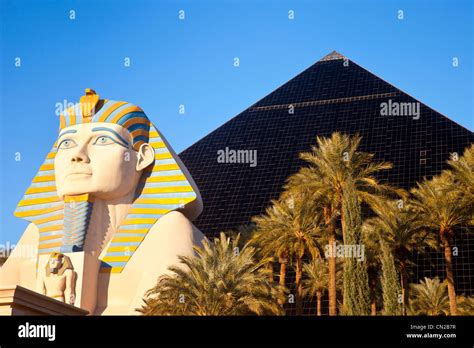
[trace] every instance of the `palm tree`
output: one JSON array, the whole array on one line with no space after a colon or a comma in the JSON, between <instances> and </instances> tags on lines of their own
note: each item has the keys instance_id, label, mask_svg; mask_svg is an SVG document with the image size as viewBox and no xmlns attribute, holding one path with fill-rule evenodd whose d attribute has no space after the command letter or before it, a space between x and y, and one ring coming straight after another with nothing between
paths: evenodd
<instances>
[{"instance_id":1,"label":"palm tree","mask_svg":"<svg viewBox=\"0 0 474 348\"><path fill-rule=\"evenodd\" d=\"M416 188L412 189L412 193L414 197L411 203L418 214L419 221L426 229L438 231L437 233L444 251L446 276L450 303L450 309L451 315L457 315L457 310L455 285L452 262L452 252L453 240L458 227L468 224L470 221L472 212L469 206L463 198L464 194L459 186L455 184L453 175L449 172L443 172L441 175L433 177L432 180L426 180L421 183L418 183Z\"/></svg>"},{"instance_id":2,"label":"palm tree","mask_svg":"<svg viewBox=\"0 0 474 348\"><path fill-rule=\"evenodd\" d=\"M277 245L273 242L277 239L276 234L277 230L273 221L268 214L267 215L257 216L252 218L255 229L248 243L252 246L256 247L260 254L264 257L273 259L275 255L278 259L280 265L279 278L279 283L283 288L286 283L286 277L289 251L285 246Z\"/></svg>"},{"instance_id":3,"label":"palm tree","mask_svg":"<svg viewBox=\"0 0 474 348\"><path fill-rule=\"evenodd\" d=\"M327 282L328 274L328 268L327 264L324 260L320 258L316 258L309 263L304 263L303 270L307 277L303 282L303 292L305 296L316 297L317 301L317 315L321 317L321 304L323 293L327 290L328 280Z\"/></svg>"},{"instance_id":4,"label":"palm tree","mask_svg":"<svg viewBox=\"0 0 474 348\"><path fill-rule=\"evenodd\" d=\"M280 286L272 285L268 280L268 272L263 266L268 260L255 261L255 248L247 246L238 249L238 239L232 240L221 233L219 238L215 239L213 243L205 240L202 248L196 246L197 257L179 257L184 267L173 266L169 268L170 274L162 275L155 286L147 292L143 307L136 310L145 315L258 315L283 314L283 310L276 300L284 295ZM240 250L237 254L236 250Z\"/></svg>"},{"instance_id":5,"label":"palm tree","mask_svg":"<svg viewBox=\"0 0 474 348\"><path fill-rule=\"evenodd\" d=\"M466 201L466 204L470 205L470 210L471 216L474 203L474 144L470 144L472 145L464 150L463 156L458 159L453 159L447 162L451 167L451 171L453 175L453 180L456 185L459 185L463 193L463 197Z\"/></svg>"},{"instance_id":6,"label":"palm tree","mask_svg":"<svg viewBox=\"0 0 474 348\"><path fill-rule=\"evenodd\" d=\"M319 257L311 260L309 263L305 263L303 267L303 271L306 277L303 281L303 296L316 297L317 301L317 315L321 316L321 303L322 297L327 290L328 284L328 261ZM342 270L343 262L338 258L337 267L337 281L336 283L337 289L341 289L343 284Z\"/></svg>"},{"instance_id":7,"label":"palm tree","mask_svg":"<svg viewBox=\"0 0 474 348\"><path fill-rule=\"evenodd\" d=\"M246 244L255 248L255 257L257 260L268 259L269 261L265 266L269 271L269 278L270 282L274 282L273 266L274 258L274 254L266 248L266 242L265 237L267 237L267 233L259 233L263 231L258 230L256 225L252 222L250 223L241 225L237 227L236 231L232 230L226 232L226 235L230 236L233 239L238 238L239 243L238 246L241 250Z\"/></svg>"},{"instance_id":8,"label":"palm tree","mask_svg":"<svg viewBox=\"0 0 474 348\"><path fill-rule=\"evenodd\" d=\"M253 221L256 223L258 229L265 231L269 231L267 241L267 247L274 251L279 258L295 259L296 269L296 307L298 316L302 314L302 288L303 258L306 253L316 257L320 255L321 248L317 240L321 235L319 216L315 206L307 203L303 196L292 200L285 199L284 195L278 200L273 200L271 206L267 208L265 214L261 216L254 217ZM284 264L286 270L286 262L281 262L282 267ZM280 283L284 278L281 275Z\"/></svg>"},{"instance_id":9,"label":"palm tree","mask_svg":"<svg viewBox=\"0 0 474 348\"><path fill-rule=\"evenodd\" d=\"M449 299L446 293L446 289L447 285L446 281L440 282L439 278L431 279L426 277L418 284L410 284L411 289L409 313L413 315L427 315L431 316L442 315L448 315L450 310Z\"/></svg>"},{"instance_id":10,"label":"palm tree","mask_svg":"<svg viewBox=\"0 0 474 348\"><path fill-rule=\"evenodd\" d=\"M449 298L447 294L447 281L439 282L441 281L437 278L432 279L427 278L419 284L410 284L411 287L416 289L414 293L410 295L410 300L409 313L413 315L449 315L450 311L449 306ZM458 312L459 315L474 315L474 297L461 295L457 296Z\"/></svg>"},{"instance_id":11,"label":"palm tree","mask_svg":"<svg viewBox=\"0 0 474 348\"><path fill-rule=\"evenodd\" d=\"M245 245L251 241L256 231L256 226L255 224L251 222L252 223L243 224L238 226L235 231L231 230L224 233L227 235L232 239L237 239L238 236L238 247L242 249Z\"/></svg>"},{"instance_id":12,"label":"palm tree","mask_svg":"<svg viewBox=\"0 0 474 348\"><path fill-rule=\"evenodd\" d=\"M334 256L334 247L336 240L336 223L338 219L344 220L344 215L341 208L344 188L349 178L353 180L358 198L372 206L382 196L402 193L398 190L379 182L374 175L381 171L391 169L392 165L386 162L373 162L374 155L358 151L361 138L357 135L353 137L336 132L332 134L330 138L317 137L317 146L312 146L311 152L300 153L300 158L307 162L309 166L301 168L298 172L290 177L286 186L288 190L297 192L304 191L309 192L311 201L318 206L322 213L327 232L329 247ZM328 286L329 298L329 315L336 315L337 311L336 292L336 258L333 256L329 258L329 282ZM343 228L343 238L346 233Z\"/></svg>"},{"instance_id":13,"label":"palm tree","mask_svg":"<svg viewBox=\"0 0 474 348\"><path fill-rule=\"evenodd\" d=\"M474 315L474 297L470 296L469 296L459 295L461 296L457 296L458 312L461 315L467 315L471 316Z\"/></svg>"},{"instance_id":14,"label":"palm tree","mask_svg":"<svg viewBox=\"0 0 474 348\"><path fill-rule=\"evenodd\" d=\"M382 243L388 246L395 259L400 277L402 296L402 302L403 314L406 314L406 308L408 304L408 266L410 262L409 258L413 250L422 251L425 246L433 247L436 244L432 234L428 233L409 205L399 201L387 200L386 201L374 204L371 208L377 216L372 218L367 219L364 223L364 232L367 236L366 240L376 241L380 239Z\"/></svg>"}]
</instances>

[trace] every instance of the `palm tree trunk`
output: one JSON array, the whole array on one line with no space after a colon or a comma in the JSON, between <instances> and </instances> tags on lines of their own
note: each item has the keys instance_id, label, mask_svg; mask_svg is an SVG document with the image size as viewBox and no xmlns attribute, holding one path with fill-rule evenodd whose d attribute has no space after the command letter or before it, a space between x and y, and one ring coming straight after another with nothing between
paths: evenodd
<instances>
[{"instance_id":1,"label":"palm tree trunk","mask_svg":"<svg viewBox=\"0 0 474 348\"><path fill-rule=\"evenodd\" d=\"M446 274L448 285L448 291L450 306L450 312L452 316L457 315L457 311L456 296L454 281L452 262L452 251L451 244L449 241L448 237L444 237L443 240L445 258L446 268Z\"/></svg>"},{"instance_id":2,"label":"palm tree trunk","mask_svg":"<svg viewBox=\"0 0 474 348\"><path fill-rule=\"evenodd\" d=\"M274 276L273 271L274 262L272 261L267 264L267 268L269 272L269 280L270 284L273 284L274 280Z\"/></svg>"},{"instance_id":3,"label":"palm tree trunk","mask_svg":"<svg viewBox=\"0 0 474 348\"><path fill-rule=\"evenodd\" d=\"M406 267L406 261L402 260L400 262L401 271L400 272L401 283L402 297L402 305L403 315L407 315L406 314L408 303L408 287L409 289L408 282L408 277Z\"/></svg>"},{"instance_id":4,"label":"palm tree trunk","mask_svg":"<svg viewBox=\"0 0 474 348\"><path fill-rule=\"evenodd\" d=\"M280 268L279 283L280 285L285 286L286 278L286 273L287 263L285 262L281 262L280 264Z\"/></svg>"},{"instance_id":5,"label":"palm tree trunk","mask_svg":"<svg viewBox=\"0 0 474 348\"><path fill-rule=\"evenodd\" d=\"M297 315L301 315L303 314L302 301L302 282L301 284L302 276L302 257L298 256L296 261L296 313Z\"/></svg>"},{"instance_id":6,"label":"palm tree trunk","mask_svg":"<svg viewBox=\"0 0 474 348\"><path fill-rule=\"evenodd\" d=\"M328 262L328 280L329 284L328 285L329 307L329 316L333 316L337 315L336 291L336 261L335 238L335 233L332 233L329 237L329 248L330 254Z\"/></svg>"},{"instance_id":7,"label":"palm tree trunk","mask_svg":"<svg viewBox=\"0 0 474 348\"><path fill-rule=\"evenodd\" d=\"M376 286L376 282L377 280L375 276L372 276L370 280L370 286L371 304L371 314L372 316L376 316L377 311L376 304L376 290L375 292Z\"/></svg>"},{"instance_id":8,"label":"palm tree trunk","mask_svg":"<svg viewBox=\"0 0 474 348\"><path fill-rule=\"evenodd\" d=\"M280 256L279 259L280 266L279 283L281 286L285 287L286 283L286 274L287 262L288 260L284 257ZM284 301L280 300L278 300L279 304L282 305L284 304Z\"/></svg>"},{"instance_id":9,"label":"palm tree trunk","mask_svg":"<svg viewBox=\"0 0 474 348\"><path fill-rule=\"evenodd\" d=\"M317 291L317 316L321 316L321 309L322 295L322 291Z\"/></svg>"},{"instance_id":10,"label":"palm tree trunk","mask_svg":"<svg viewBox=\"0 0 474 348\"><path fill-rule=\"evenodd\" d=\"M328 229L329 256L328 261L328 286L329 308L329 315L333 316L337 315L336 288L336 252L335 247L336 239L336 235L334 226L331 221L331 216L327 208L324 208L324 214L326 226Z\"/></svg>"},{"instance_id":11,"label":"palm tree trunk","mask_svg":"<svg viewBox=\"0 0 474 348\"><path fill-rule=\"evenodd\" d=\"M345 219L345 214L344 209L340 209L340 216L341 226L342 238L342 242L344 246L347 244L346 236ZM343 288L342 293L343 291L342 301L342 305L343 311L345 311L346 305L346 299L347 301L344 291L345 291ZM344 266L344 268L344 275L346 271Z\"/></svg>"}]
</instances>

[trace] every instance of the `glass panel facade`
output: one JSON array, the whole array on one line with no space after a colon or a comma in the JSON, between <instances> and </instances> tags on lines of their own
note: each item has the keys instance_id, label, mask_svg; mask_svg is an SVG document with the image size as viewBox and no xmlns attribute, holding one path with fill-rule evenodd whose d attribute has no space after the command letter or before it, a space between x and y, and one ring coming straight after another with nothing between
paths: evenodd
<instances>
[{"instance_id":1,"label":"glass panel facade","mask_svg":"<svg viewBox=\"0 0 474 348\"><path fill-rule=\"evenodd\" d=\"M204 211L194 224L209 237L215 236L221 231L231 230L249 222L252 216L261 214L269 204L270 200L278 197L288 176L296 172L304 163L297 157L301 151L309 151L317 136L329 136L336 131L363 136L360 150L373 153L376 160L393 162L394 168L378 177L383 181L408 189L424 178L438 174L447 167L446 162L453 151L461 155L464 149L474 141L473 133L403 92L351 61L337 54L332 54L313 65L181 153L180 157L194 178L201 192L204 204ZM458 293L473 294L474 262L474 237L466 232L461 232L455 244L460 249L454 265ZM413 255L417 266L412 268L411 281L416 283L421 277L438 275L444 277L443 254L436 252L426 255ZM257 159L254 166L247 163L219 163L218 152L229 150L245 150L256 151ZM315 314L315 303L309 300L305 305L306 314Z\"/></svg>"}]
</instances>

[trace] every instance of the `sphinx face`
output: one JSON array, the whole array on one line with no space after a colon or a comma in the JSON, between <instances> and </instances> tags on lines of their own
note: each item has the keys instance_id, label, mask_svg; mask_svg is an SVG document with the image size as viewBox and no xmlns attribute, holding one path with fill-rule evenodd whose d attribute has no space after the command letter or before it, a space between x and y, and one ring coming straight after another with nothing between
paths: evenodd
<instances>
[{"instance_id":1,"label":"sphinx face","mask_svg":"<svg viewBox=\"0 0 474 348\"><path fill-rule=\"evenodd\" d=\"M132 149L130 133L124 128L119 125L101 122L80 124L65 128L60 133L57 143L57 151L54 162L56 186L59 197L89 193L98 198L108 200L119 198L125 196L137 187L141 174L137 167L138 153Z\"/></svg>"}]
</instances>

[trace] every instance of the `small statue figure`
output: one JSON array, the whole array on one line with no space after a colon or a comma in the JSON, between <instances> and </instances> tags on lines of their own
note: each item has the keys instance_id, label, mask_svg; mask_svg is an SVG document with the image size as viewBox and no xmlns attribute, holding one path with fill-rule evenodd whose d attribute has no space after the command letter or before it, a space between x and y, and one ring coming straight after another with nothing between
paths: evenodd
<instances>
[{"instance_id":1,"label":"small statue figure","mask_svg":"<svg viewBox=\"0 0 474 348\"><path fill-rule=\"evenodd\" d=\"M53 252L50 257L45 267L45 273L40 275L39 274L38 291L39 292L47 296L69 304L74 305L75 299L75 289L76 277L72 263L69 257L61 253Z\"/></svg>"}]
</instances>

